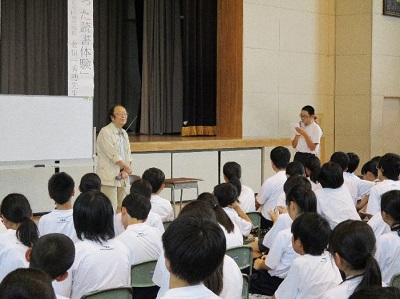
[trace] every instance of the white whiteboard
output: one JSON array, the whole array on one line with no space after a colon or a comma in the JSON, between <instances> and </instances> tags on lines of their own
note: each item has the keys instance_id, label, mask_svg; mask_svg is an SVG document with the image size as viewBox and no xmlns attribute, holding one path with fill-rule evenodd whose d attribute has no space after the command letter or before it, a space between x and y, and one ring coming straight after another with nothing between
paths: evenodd
<instances>
[{"instance_id":1,"label":"white whiteboard","mask_svg":"<svg viewBox=\"0 0 400 299\"><path fill-rule=\"evenodd\" d=\"M55 96L2 95L0 96L0 162L21 161L56 160L79 159L91 159L93 155L93 102L91 98L79 97Z\"/></svg>"}]
</instances>

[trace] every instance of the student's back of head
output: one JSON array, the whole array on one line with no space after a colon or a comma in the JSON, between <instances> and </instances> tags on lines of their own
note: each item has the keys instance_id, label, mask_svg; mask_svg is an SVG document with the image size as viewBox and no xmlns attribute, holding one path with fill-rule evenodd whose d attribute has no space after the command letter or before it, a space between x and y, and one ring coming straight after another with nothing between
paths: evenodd
<instances>
[{"instance_id":1,"label":"student's back of head","mask_svg":"<svg viewBox=\"0 0 400 299\"><path fill-rule=\"evenodd\" d=\"M286 175L287 177L291 177L297 175L303 176L305 175L305 171L304 167L302 163L298 161L293 161L288 164L286 168Z\"/></svg>"},{"instance_id":2,"label":"student's back of head","mask_svg":"<svg viewBox=\"0 0 400 299\"><path fill-rule=\"evenodd\" d=\"M331 155L330 161L333 162L337 163L342 169L343 172L347 170L349 163L349 158L347 154L343 152L339 151L334 153Z\"/></svg>"},{"instance_id":3,"label":"student's back of head","mask_svg":"<svg viewBox=\"0 0 400 299\"><path fill-rule=\"evenodd\" d=\"M321 168L320 173L318 178L318 182L320 183L323 188L330 188L334 189L338 188L342 186L344 182L343 173L342 169L339 164L338 164L334 162L326 162Z\"/></svg>"},{"instance_id":4,"label":"student's back of head","mask_svg":"<svg viewBox=\"0 0 400 299\"><path fill-rule=\"evenodd\" d=\"M84 175L83 175L80 182L79 188L80 192L95 191L100 191L101 189L101 180L99 176L95 173L88 173Z\"/></svg>"},{"instance_id":5,"label":"student's back of head","mask_svg":"<svg viewBox=\"0 0 400 299\"><path fill-rule=\"evenodd\" d=\"M317 183L321 167L321 163L319 158L313 155L311 155L307 157L307 158L304 165L306 174L310 179L312 182Z\"/></svg>"},{"instance_id":6,"label":"student's back of head","mask_svg":"<svg viewBox=\"0 0 400 299\"><path fill-rule=\"evenodd\" d=\"M75 258L75 247L73 241L65 235L57 233L53 233L42 236L38 240L33 246L30 252L30 268L42 270L49 275L51 279L61 280L66 277L66 273L73 263Z\"/></svg>"},{"instance_id":7,"label":"student's back of head","mask_svg":"<svg viewBox=\"0 0 400 299\"><path fill-rule=\"evenodd\" d=\"M271 150L270 154L270 158L273 164L278 169L282 169L280 170L286 169L287 166L290 160L290 152L286 147L278 146Z\"/></svg>"},{"instance_id":8,"label":"student's back of head","mask_svg":"<svg viewBox=\"0 0 400 299\"><path fill-rule=\"evenodd\" d=\"M223 261L226 248L226 242L224 234L219 225L214 222L197 217L189 216L181 216L174 220L169 226L163 235L162 238L166 261L169 271L175 276L191 285L199 284L206 279L217 270Z\"/></svg>"},{"instance_id":9,"label":"student's back of head","mask_svg":"<svg viewBox=\"0 0 400 299\"><path fill-rule=\"evenodd\" d=\"M143 196L149 200L150 200L152 192L152 187L149 182L143 179L141 179L134 181L131 185L130 189L130 193L137 193Z\"/></svg>"},{"instance_id":10,"label":"student's back of head","mask_svg":"<svg viewBox=\"0 0 400 299\"><path fill-rule=\"evenodd\" d=\"M346 154L347 155L349 159L348 168L347 167L347 172L352 173L354 173L358 167L360 162L360 158L359 157L356 153L350 152Z\"/></svg>"},{"instance_id":11,"label":"student's back of head","mask_svg":"<svg viewBox=\"0 0 400 299\"><path fill-rule=\"evenodd\" d=\"M378 165L378 169L380 169L382 173L383 176L388 179L396 181L399 180L400 170L400 156L396 154L392 153L388 153L386 154L380 158Z\"/></svg>"},{"instance_id":12,"label":"student's back of head","mask_svg":"<svg viewBox=\"0 0 400 299\"><path fill-rule=\"evenodd\" d=\"M399 289L395 287L370 287L366 288L363 288L353 293L349 298L350 299L396 299L400 298L400 289Z\"/></svg>"},{"instance_id":13,"label":"student's back of head","mask_svg":"<svg viewBox=\"0 0 400 299\"><path fill-rule=\"evenodd\" d=\"M375 180L378 178L378 171L377 166L378 168L378 162L371 160L367 162L362 166L361 173L362 175L364 180L374 181Z\"/></svg>"},{"instance_id":14,"label":"student's back of head","mask_svg":"<svg viewBox=\"0 0 400 299\"><path fill-rule=\"evenodd\" d=\"M75 185L73 180L71 176L64 172L54 174L49 180L48 183L48 188L49 196L58 204L64 204L70 200L74 193L74 189Z\"/></svg>"},{"instance_id":15,"label":"student's back of head","mask_svg":"<svg viewBox=\"0 0 400 299\"><path fill-rule=\"evenodd\" d=\"M18 269L14 271L9 273L3 280L0 285L0 298L9 299L57 299L53 289L50 278L47 274L40 270L34 269Z\"/></svg>"},{"instance_id":16,"label":"student's back of head","mask_svg":"<svg viewBox=\"0 0 400 299\"><path fill-rule=\"evenodd\" d=\"M164 183L165 179L165 175L162 170L154 167L148 169L143 173L142 178L143 179L149 182L152 188L152 193L157 193L161 188Z\"/></svg>"},{"instance_id":17,"label":"student's back of head","mask_svg":"<svg viewBox=\"0 0 400 299\"><path fill-rule=\"evenodd\" d=\"M37 241L39 235L38 230L36 225L31 218L32 218L32 211L29 203L27 199L24 195L16 193L11 193L6 196L1 203L1 214L3 218L3 222L6 228L10 228L16 225L17 227L16 231L16 235L19 241L25 246L30 247Z\"/></svg>"},{"instance_id":18,"label":"student's back of head","mask_svg":"<svg viewBox=\"0 0 400 299\"><path fill-rule=\"evenodd\" d=\"M290 210L290 205L294 203L297 214L310 212L315 213L317 212L317 200L315 195L310 186L305 183L300 183L295 185L290 189L286 195L286 204Z\"/></svg>"},{"instance_id":19,"label":"student's back of head","mask_svg":"<svg viewBox=\"0 0 400 299\"><path fill-rule=\"evenodd\" d=\"M291 190L294 186L301 185L305 187L306 189L310 189L311 191L311 184L307 178L303 176L299 175L296 175L289 177L284 184L283 189L286 197Z\"/></svg>"},{"instance_id":20,"label":"student's back of head","mask_svg":"<svg viewBox=\"0 0 400 299\"><path fill-rule=\"evenodd\" d=\"M391 226L391 230L396 231L400 236L400 190L390 190L392 191L385 192L381 197L381 205L382 217L384 220L389 218L390 216L390 222L394 222Z\"/></svg>"},{"instance_id":21,"label":"student's back of head","mask_svg":"<svg viewBox=\"0 0 400 299\"><path fill-rule=\"evenodd\" d=\"M233 204L234 202L238 200L238 195L236 187L230 183L223 183L214 187L213 193L217 199L221 207L226 207L229 205Z\"/></svg>"},{"instance_id":22,"label":"student's back of head","mask_svg":"<svg viewBox=\"0 0 400 299\"><path fill-rule=\"evenodd\" d=\"M325 218L316 213L304 213L299 216L293 221L291 229L293 236L294 243L296 240L300 240L302 247L303 253L317 256L322 254L327 247L331 231L329 224Z\"/></svg>"},{"instance_id":23,"label":"student's back of head","mask_svg":"<svg viewBox=\"0 0 400 299\"><path fill-rule=\"evenodd\" d=\"M223 169L223 173L228 182L232 184L236 187L238 194L239 196L242 188L240 178L241 180L241 165L236 162L232 162L232 161L224 164Z\"/></svg>"},{"instance_id":24,"label":"student's back of head","mask_svg":"<svg viewBox=\"0 0 400 299\"><path fill-rule=\"evenodd\" d=\"M79 195L74 204L73 211L73 215L74 225L77 235L80 240L86 239L98 242L106 241L115 237L113 219L114 212L110 201L105 194L98 191L88 191Z\"/></svg>"},{"instance_id":25,"label":"student's back of head","mask_svg":"<svg viewBox=\"0 0 400 299\"><path fill-rule=\"evenodd\" d=\"M374 233L370 226L366 222L355 220L348 220L338 224L333 231L329 241L329 250L333 256L340 270L345 272L347 268L348 270L362 272L362 279L356 288L356 291L362 288L372 286L381 286L382 284L381 272L378 264L374 257L376 240ZM346 269L342 269L342 264L346 264Z\"/></svg>"},{"instance_id":26,"label":"student's back of head","mask_svg":"<svg viewBox=\"0 0 400 299\"><path fill-rule=\"evenodd\" d=\"M151 209L151 202L144 196L138 193L131 193L125 197L122 203L122 216L124 219L124 215L128 214L131 218L135 218L138 220L144 221L146 220Z\"/></svg>"}]
</instances>

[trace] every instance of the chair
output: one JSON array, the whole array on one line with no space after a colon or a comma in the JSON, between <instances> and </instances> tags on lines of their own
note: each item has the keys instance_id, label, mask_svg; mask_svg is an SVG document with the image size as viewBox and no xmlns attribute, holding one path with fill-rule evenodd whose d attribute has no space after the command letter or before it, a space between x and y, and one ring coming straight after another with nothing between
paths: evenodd
<instances>
[{"instance_id":1,"label":"chair","mask_svg":"<svg viewBox=\"0 0 400 299\"><path fill-rule=\"evenodd\" d=\"M257 234L258 238L260 238L261 230L261 216L259 212L248 212L247 214L249 218L250 218L253 225L253 229L256 230L257 230Z\"/></svg>"},{"instance_id":2,"label":"chair","mask_svg":"<svg viewBox=\"0 0 400 299\"><path fill-rule=\"evenodd\" d=\"M155 285L152 280L152 279L157 261L156 260L152 260L150 261L145 262L135 265L134 264L131 268L131 286L134 288L144 288L151 287L155 286Z\"/></svg>"},{"instance_id":3,"label":"chair","mask_svg":"<svg viewBox=\"0 0 400 299\"><path fill-rule=\"evenodd\" d=\"M227 249L226 254L232 258L237 264L241 271L247 269L249 269L249 275L253 274L252 273L252 261L253 263L252 256L252 251L251 247L247 246L236 246L238 247L234 247Z\"/></svg>"},{"instance_id":4,"label":"chair","mask_svg":"<svg viewBox=\"0 0 400 299\"><path fill-rule=\"evenodd\" d=\"M166 222L163 222L164 229L165 231L168 227L172 222L173 221L165 221Z\"/></svg>"},{"instance_id":5,"label":"chair","mask_svg":"<svg viewBox=\"0 0 400 299\"><path fill-rule=\"evenodd\" d=\"M392 277L392 278L390 282L390 286L395 287L400 289L400 273L396 274Z\"/></svg>"},{"instance_id":6,"label":"chair","mask_svg":"<svg viewBox=\"0 0 400 299\"><path fill-rule=\"evenodd\" d=\"M129 287L121 287L119 288L115 288L103 290L95 291L82 296L81 299L132 299L132 289Z\"/></svg>"},{"instance_id":7,"label":"chair","mask_svg":"<svg viewBox=\"0 0 400 299\"><path fill-rule=\"evenodd\" d=\"M241 298L244 299L249 299L249 276L246 274L242 274L243 280L242 294Z\"/></svg>"}]
</instances>

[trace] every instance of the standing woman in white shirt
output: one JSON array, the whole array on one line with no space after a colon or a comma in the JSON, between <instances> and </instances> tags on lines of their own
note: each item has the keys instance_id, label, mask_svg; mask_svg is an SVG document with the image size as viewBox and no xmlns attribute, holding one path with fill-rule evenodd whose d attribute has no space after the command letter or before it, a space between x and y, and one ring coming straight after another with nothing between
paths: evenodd
<instances>
[{"instance_id":1,"label":"standing woman in white shirt","mask_svg":"<svg viewBox=\"0 0 400 299\"><path fill-rule=\"evenodd\" d=\"M362 221L348 220L337 225L333 231L329 241L329 250L338 268L344 273L345 277L344 281L336 287L329 290L323 296L324 299L348 298L356 291L363 288L377 286L382 286L381 272L378 264L374 257L376 240L373 232L369 225Z\"/></svg>"},{"instance_id":2,"label":"standing woman in white shirt","mask_svg":"<svg viewBox=\"0 0 400 299\"><path fill-rule=\"evenodd\" d=\"M224 178L225 182L228 182L234 185L237 189L239 196L238 200L241 207L246 213L256 211L255 204L255 196L253 190L247 186L241 184L241 165L236 162L228 162L224 164L223 169Z\"/></svg>"},{"instance_id":3,"label":"standing woman in white shirt","mask_svg":"<svg viewBox=\"0 0 400 299\"><path fill-rule=\"evenodd\" d=\"M24 268L28 266L25 256L26 251L37 241L39 234L36 224L32 221L32 211L29 203L27 199L23 194L11 193L4 198L1 204L1 216L7 231L0 234L0 281L10 272L18 268Z\"/></svg>"}]
</instances>

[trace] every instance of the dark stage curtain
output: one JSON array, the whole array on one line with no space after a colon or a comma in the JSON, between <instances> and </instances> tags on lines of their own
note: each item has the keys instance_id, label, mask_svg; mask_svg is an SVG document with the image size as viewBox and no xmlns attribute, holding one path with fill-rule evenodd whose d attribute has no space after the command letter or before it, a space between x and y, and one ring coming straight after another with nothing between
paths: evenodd
<instances>
[{"instance_id":1,"label":"dark stage curtain","mask_svg":"<svg viewBox=\"0 0 400 299\"><path fill-rule=\"evenodd\" d=\"M67 95L67 90L67 5L67 0L36 0L32 1L22 0L1 0L1 7L0 75L0 93L7 94L29 94L52 95Z\"/></svg>"}]
</instances>

